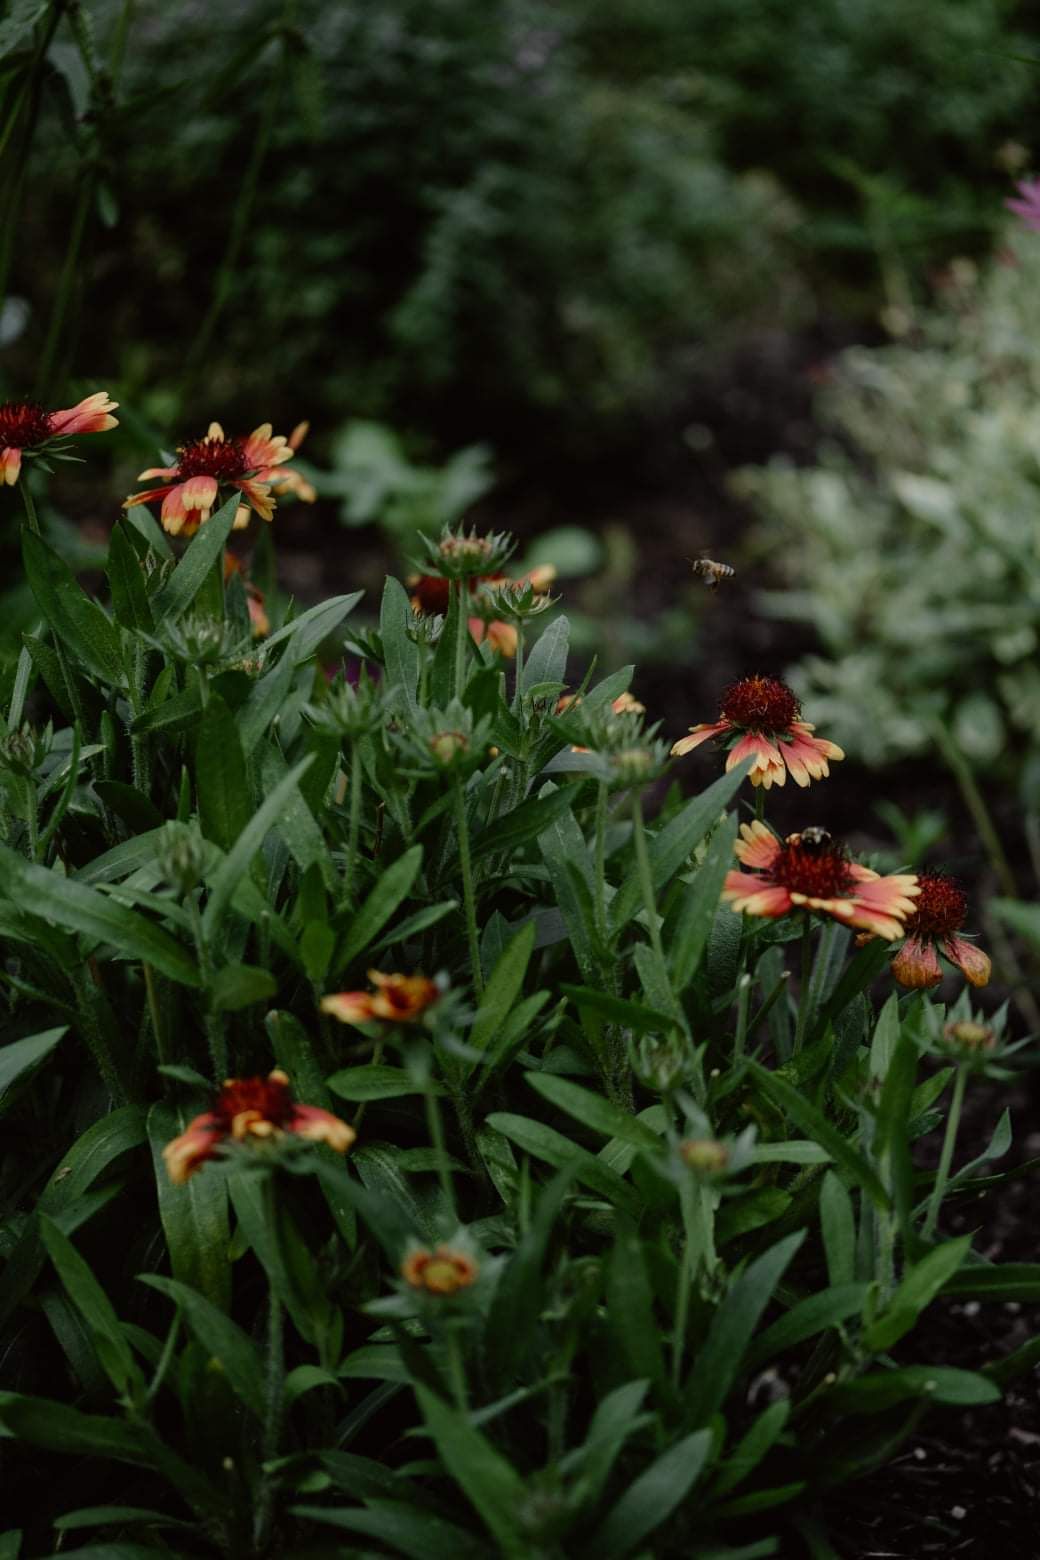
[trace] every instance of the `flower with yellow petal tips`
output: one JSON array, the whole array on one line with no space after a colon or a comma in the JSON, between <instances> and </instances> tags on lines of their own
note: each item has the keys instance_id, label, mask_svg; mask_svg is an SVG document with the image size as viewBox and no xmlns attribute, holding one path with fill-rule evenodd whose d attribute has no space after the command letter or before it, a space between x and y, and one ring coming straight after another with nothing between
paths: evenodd
<instances>
[{"instance_id":1,"label":"flower with yellow petal tips","mask_svg":"<svg viewBox=\"0 0 1040 1560\"><path fill-rule=\"evenodd\" d=\"M676 741L671 750L673 756L682 756L713 737L730 743L726 765L728 771L750 757L753 761L748 777L754 786L784 785L788 773L801 788L829 774L829 761L841 760L845 753L836 744L814 735L814 725L802 720L799 702L791 689L777 678L755 675L732 684L724 694L718 721L691 726L689 735Z\"/></svg>"},{"instance_id":2,"label":"flower with yellow petal tips","mask_svg":"<svg viewBox=\"0 0 1040 1560\"><path fill-rule=\"evenodd\" d=\"M861 928L891 942L904 934L904 922L912 913L919 890L916 876L907 874L884 876L851 860L845 850L823 829L809 829L779 840L760 820L742 826L734 850L744 869L728 872L721 897L740 913L776 919L799 909L823 913L848 926Z\"/></svg>"},{"instance_id":3,"label":"flower with yellow petal tips","mask_svg":"<svg viewBox=\"0 0 1040 1560\"><path fill-rule=\"evenodd\" d=\"M118 405L104 392L94 392L70 408L49 412L36 402L0 402L0 484L14 485L19 479L23 454L40 452L57 441L76 435L105 431L118 425L111 413Z\"/></svg>"},{"instance_id":4,"label":"flower with yellow petal tips","mask_svg":"<svg viewBox=\"0 0 1040 1560\"><path fill-rule=\"evenodd\" d=\"M227 1080L218 1093L212 1109L192 1119L185 1131L165 1146L163 1156L170 1180L177 1185L185 1182L228 1141L243 1143L271 1141L288 1135L328 1144L336 1152L345 1153L356 1139L355 1131L345 1122L321 1108L299 1104L292 1099L287 1075L277 1068L267 1076Z\"/></svg>"},{"instance_id":5,"label":"flower with yellow petal tips","mask_svg":"<svg viewBox=\"0 0 1040 1560\"><path fill-rule=\"evenodd\" d=\"M406 1282L413 1288L435 1296L449 1296L474 1284L479 1272L478 1264L464 1252L442 1243L434 1249L420 1247L412 1251L402 1263L401 1272Z\"/></svg>"},{"instance_id":6,"label":"flower with yellow petal tips","mask_svg":"<svg viewBox=\"0 0 1040 1560\"><path fill-rule=\"evenodd\" d=\"M227 437L219 423L211 423L204 438L190 440L177 449L178 464L164 468L148 468L139 475L139 482L160 478L164 484L132 495L124 501L124 509L162 498L161 518L164 529L173 534L193 535L210 516L219 499L238 489L245 501L236 515L233 528L240 529L248 524L250 509L270 522L275 506L271 485L277 481L287 484L289 475L280 469L296 453L287 438L273 435L270 422L261 425L246 437Z\"/></svg>"},{"instance_id":7,"label":"flower with yellow petal tips","mask_svg":"<svg viewBox=\"0 0 1040 1560\"><path fill-rule=\"evenodd\" d=\"M420 975L384 974L374 969L368 971L368 979L376 988L375 992L355 991L327 995L320 1003L321 1010L345 1024L356 1025L378 1020L393 1023L411 1023L416 1021L441 997L441 989L436 982Z\"/></svg>"}]
</instances>

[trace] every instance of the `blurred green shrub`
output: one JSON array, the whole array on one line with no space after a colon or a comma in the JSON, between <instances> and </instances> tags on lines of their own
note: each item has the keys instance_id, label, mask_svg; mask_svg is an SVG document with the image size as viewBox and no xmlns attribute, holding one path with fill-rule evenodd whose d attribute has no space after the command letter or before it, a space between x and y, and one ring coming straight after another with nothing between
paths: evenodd
<instances>
[{"instance_id":1,"label":"blurred green shrub","mask_svg":"<svg viewBox=\"0 0 1040 1560\"><path fill-rule=\"evenodd\" d=\"M947 723L962 753L976 765L1014 772L1025 757L1030 795L1040 780L1040 447L1040 349L1035 302L1040 279L1040 240L1022 234L981 279L969 261L951 268L944 309L926 320L915 343L848 351L837 360L818 406L832 433L815 465L801 470L781 461L740 473L735 485L760 511L762 536L787 587L764 595L762 604L775 616L813 623L824 649L794 667L790 678L834 739L875 765L929 748L934 719Z\"/></svg>"}]
</instances>

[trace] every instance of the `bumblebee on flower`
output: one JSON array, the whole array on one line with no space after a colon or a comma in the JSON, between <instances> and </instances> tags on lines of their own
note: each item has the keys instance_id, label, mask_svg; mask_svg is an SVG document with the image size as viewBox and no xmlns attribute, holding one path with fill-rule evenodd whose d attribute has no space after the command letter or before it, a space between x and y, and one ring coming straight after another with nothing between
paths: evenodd
<instances>
[{"instance_id":1,"label":"bumblebee on flower","mask_svg":"<svg viewBox=\"0 0 1040 1560\"><path fill-rule=\"evenodd\" d=\"M718 721L691 726L689 735L676 741L671 750L673 756L682 756L713 737L730 744L725 770L731 770L748 757L754 759L748 776L753 785L769 789L773 784L784 786L788 773L799 787L807 787L811 781L829 775L829 762L844 759L844 751L834 743L814 735L815 726L802 720L800 704L792 690L778 678L753 674L734 683L724 692Z\"/></svg>"},{"instance_id":2,"label":"bumblebee on flower","mask_svg":"<svg viewBox=\"0 0 1040 1560\"><path fill-rule=\"evenodd\" d=\"M734 850L744 870L730 870L725 880L722 897L738 913L775 919L799 910L822 912L847 926L861 928L890 942L904 936L905 922L913 913L920 890L915 874L882 875L852 860L843 846L823 829L807 829L780 839L758 820L742 826Z\"/></svg>"}]
</instances>

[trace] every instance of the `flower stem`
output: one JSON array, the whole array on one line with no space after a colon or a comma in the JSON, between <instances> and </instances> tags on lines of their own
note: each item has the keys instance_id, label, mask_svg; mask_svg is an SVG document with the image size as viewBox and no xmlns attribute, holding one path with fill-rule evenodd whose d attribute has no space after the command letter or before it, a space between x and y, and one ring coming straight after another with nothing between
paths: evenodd
<instances>
[{"instance_id":1,"label":"flower stem","mask_svg":"<svg viewBox=\"0 0 1040 1560\"><path fill-rule=\"evenodd\" d=\"M803 1045L809 1016L812 966L812 922L808 912L804 912L804 919L801 943L801 960L799 1001L793 1049L794 1054L799 1053Z\"/></svg>"},{"instance_id":2,"label":"flower stem","mask_svg":"<svg viewBox=\"0 0 1040 1560\"><path fill-rule=\"evenodd\" d=\"M599 781L598 787L595 828L595 907L597 931L603 942L605 954L608 937L606 909L605 841L608 807L608 788L605 782Z\"/></svg>"},{"instance_id":3,"label":"flower stem","mask_svg":"<svg viewBox=\"0 0 1040 1560\"><path fill-rule=\"evenodd\" d=\"M922 1232L923 1239L930 1240L934 1235L943 1198L948 1180L963 1105L968 1069L963 1065L958 1065L953 1093L933 1189L924 1226Z\"/></svg>"},{"instance_id":4,"label":"flower stem","mask_svg":"<svg viewBox=\"0 0 1040 1560\"><path fill-rule=\"evenodd\" d=\"M478 998L483 995L484 984L480 958L471 856L465 798L461 776L456 775L454 780L455 794L455 809L468 945L472 980L475 994Z\"/></svg>"},{"instance_id":5,"label":"flower stem","mask_svg":"<svg viewBox=\"0 0 1040 1560\"><path fill-rule=\"evenodd\" d=\"M429 1136L435 1153L437 1164L437 1172L443 1194L452 1220L457 1223L457 1214L454 1190L445 1141L441 1116L436 1096L433 1091L432 1082L427 1074L425 1082L424 1096Z\"/></svg>"},{"instance_id":6,"label":"flower stem","mask_svg":"<svg viewBox=\"0 0 1040 1560\"><path fill-rule=\"evenodd\" d=\"M454 695L461 702L464 693L467 646L467 640L469 629L466 597L468 593L467 581L457 578L452 585L457 607L454 678Z\"/></svg>"},{"instance_id":7,"label":"flower stem","mask_svg":"<svg viewBox=\"0 0 1040 1560\"><path fill-rule=\"evenodd\" d=\"M651 944L661 967L665 967L664 955L657 915L656 904L644 827L641 797L637 791L634 795L632 811L633 825L633 837L638 875L644 906L646 913Z\"/></svg>"},{"instance_id":8,"label":"flower stem","mask_svg":"<svg viewBox=\"0 0 1040 1560\"><path fill-rule=\"evenodd\" d=\"M737 984L737 1022L734 1043L734 1061L743 1057L748 1029L749 1006L752 981L751 975L745 971L740 977Z\"/></svg>"},{"instance_id":9,"label":"flower stem","mask_svg":"<svg viewBox=\"0 0 1040 1560\"><path fill-rule=\"evenodd\" d=\"M350 788L346 880L347 892L352 904L357 905L359 900L357 877L357 856L360 825L362 790L362 765L356 744L351 746Z\"/></svg>"},{"instance_id":10,"label":"flower stem","mask_svg":"<svg viewBox=\"0 0 1040 1560\"><path fill-rule=\"evenodd\" d=\"M215 1081L219 1087L228 1075L228 1061L226 1040L222 1018L213 1007L211 990L213 970L197 901L192 898L190 911L200 970L205 991L205 1030L213 1068Z\"/></svg>"},{"instance_id":11,"label":"flower stem","mask_svg":"<svg viewBox=\"0 0 1040 1560\"><path fill-rule=\"evenodd\" d=\"M518 716L522 711L522 699L524 668L524 650L523 637L524 625L522 621L517 624L517 639L514 670L514 708Z\"/></svg>"},{"instance_id":12,"label":"flower stem","mask_svg":"<svg viewBox=\"0 0 1040 1560\"><path fill-rule=\"evenodd\" d=\"M756 821L764 821L765 811L765 787L760 785L754 788L755 792L755 817Z\"/></svg>"}]
</instances>

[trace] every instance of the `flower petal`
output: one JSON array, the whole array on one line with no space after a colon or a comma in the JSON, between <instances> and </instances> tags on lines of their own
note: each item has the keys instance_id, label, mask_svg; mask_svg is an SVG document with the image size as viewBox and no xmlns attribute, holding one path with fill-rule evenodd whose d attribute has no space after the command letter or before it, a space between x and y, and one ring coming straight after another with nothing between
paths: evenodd
<instances>
[{"instance_id":1,"label":"flower petal","mask_svg":"<svg viewBox=\"0 0 1040 1560\"><path fill-rule=\"evenodd\" d=\"M312 1141L324 1142L337 1153L346 1153L356 1139L356 1132L352 1127L331 1113L318 1107L296 1104L287 1125L287 1130L291 1133Z\"/></svg>"},{"instance_id":2,"label":"flower petal","mask_svg":"<svg viewBox=\"0 0 1040 1560\"><path fill-rule=\"evenodd\" d=\"M971 985L978 987L987 985L990 978L992 966L989 956L976 945L956 935L951 935L939 942L941 951L951 962L959 968Z\"/></svg>"},{"instance_id":3,"label":"flower petal","mask_svg":"<svg viewBox=\"0 0 1040 1560\"><path fill-rule=\"evenodd\" d=\"M783 849L781 843L762 821L757 819L750 823L741 823L740 828L741 838L735 842L734 852L743 865L767 872L773 865Z\"/></svg>"},{"instance_id":4,"label":"flower petal","mask_svg":"<svg viewBox=\"0 0 1040 1560\"><path fill-rule=\"evenodd\" d=\"M936 985L942 980L942 972L933 940L908 937L891 962L891 970L896 980L905 987L912 989L926 989Z\"/></svg>"},{"instance_id":5,"label":"flower petal","mask_svg":"<svg viewBox=\"0 0 1040 1560\"><path fill-rule=\"evenodd\" d=\"M346 1024L356 1025L371 1021L374 1016L372 1004L374 999L370 993L362 991L353 991L327 995L321 1000L320 1010Z\"/></svg>"},{"instance_id":6,"label":"flower petal","mask_svg":"<svg viewBox=\"0 0 1040 1560\"><path fill-rule=\"evenodd\" d=\"M674 743L671 749L671 756L682 756L691 751L704 742L714 737L732 729L731 722L723 720L715 723L705 723L689 728L690 735L679 739Z\"/></svg>"},{"instance_id":7,"label":"flower petal","mask_svg":"<svg viewBox=\"0 0 1040 1560\"><path fill-rule=\"evenodd\" d=\"M184 1132L167 1144L162 1151L169 1179L175 1184L183 1184L207 1160L213 1157L225 1134L219 1118L214 1113L204 1113L193 1119Z\"/></svg>"}]
</instances>

